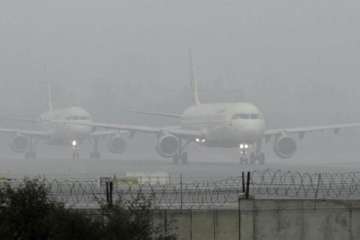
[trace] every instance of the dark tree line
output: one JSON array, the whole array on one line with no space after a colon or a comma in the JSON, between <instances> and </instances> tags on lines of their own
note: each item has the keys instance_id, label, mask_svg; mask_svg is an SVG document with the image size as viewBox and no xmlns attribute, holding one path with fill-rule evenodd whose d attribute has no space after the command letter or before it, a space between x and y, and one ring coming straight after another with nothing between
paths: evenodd
<instances>
[{"instance_id":1,"label":"dark tree line","mask_svg":"<svg viewBox=\"0 0 360 240\"><path fill-rule=\"evenodd\" d=\"M140 194L130 202L124 203L120 201L112 205L108 205L104 204L98 214L92 215L86 214L78 210L65 208L63 204L55 201L51 200L48 189L43 181L35 180L24 180L23 183L15 187L6 183L0 184L0 240L93 240L149 240L153 239L160 240L171 240L176 238L173 236L162 232L159 227L154 224L153 212L150 202Z\"/></svg>"}]
</instances>

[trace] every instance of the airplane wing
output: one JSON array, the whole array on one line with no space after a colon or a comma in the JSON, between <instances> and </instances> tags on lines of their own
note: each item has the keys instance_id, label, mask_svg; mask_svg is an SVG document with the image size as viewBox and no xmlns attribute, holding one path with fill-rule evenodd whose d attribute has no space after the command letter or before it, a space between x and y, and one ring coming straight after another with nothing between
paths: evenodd
<instances>
[{"instance_id":1,"label":"airplane wing","mask_svg":"<svg viewBox=\"0 0 360 240\"><path fill-rule=\"evenodd\" d=\"M14 129L0 128L0 133L16 134L20 134L25 135L32 137L46 138L49 137L50 134L48 132L42 131L30 130L18 129Z\"/></svg>"},{"instance_id":2,"label":"airplane wing","mask_svg":"<svg viewBox=\"0 0 360 240\"><path fill-rule=\"evenodd\" d=\"M112 130L97 130L93 132L89 135L92 137L106 137L115 135L121 133L127 133L130 131L126 131Z\"/></svg>"},{"instance_id":3,"label":"airplane wing","mask_svg":"<svg viewBox=\"0 0 360 240\"><path fill-rule=\"evenodd\" d=\"M9 120L14 121L25 122L38 123L42 121L39 119L35 119L22 117L12 116L6 116L0 115L0 119L3 120Z\"/></svg>"},{"instance_id":4,"label":"airplane wing","mask_svg":"<svg viewBox=\"0 0 360 240\"><path fill-rule=\"evenodd\" d=\"M360 127L360 123L350 123L346 124L342 124L326 125L320 126L300 127L294 128L274 129L270 129L264 132L266 137L276 136L284 134L299 134L300 137L302 137L307 133L315 132L332 131L337 134L340 130L348 128L353 128Z\"/></svg>"},{"instance_id":5,"label":"airplane wing","mask_svg":"<svg viewBox=\"0 0 360 240\"><path fill-rule=\"evenodd\" d=\"M104 123L98 123L94 122L92 123L81 123L81 124L89 126L96 128L102 128L110 130L117 130L121 132L127 132L131 134L138 133L145 133L158 135L159 134L168 133L183 138L187 138L189 139L194 138L194 139L198 137L200 138L205 136L205 132L201 131L193 130L186 130L176 126L164 127L156 127L137 125L110 124ZM64 121L58 121L56 122L61 122L65 124L68 122Z\"/></svg>"},{"instance_id":6,"label":"airplane wing","mask_svg":"<svg viewBox=\"0 0 360 240\"><path fill-rule=\"evenodd\" d=\"M144 115L148 115L155 116L171 118L180 119L181 117L181 115L179 114L170 113L158 112L147 112L143 111L129 110L131 112Z\"/></svg>"}]
</instances>

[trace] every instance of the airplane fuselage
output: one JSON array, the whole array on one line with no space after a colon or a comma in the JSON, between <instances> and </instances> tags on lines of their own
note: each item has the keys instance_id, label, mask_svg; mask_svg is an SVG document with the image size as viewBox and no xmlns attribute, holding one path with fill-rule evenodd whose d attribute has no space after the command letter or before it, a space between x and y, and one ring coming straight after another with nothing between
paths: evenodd
<instances>
[{"instance_id":1,"label":"airplane fuselage","mask_svg":"<svg viewBox=\"0 0 360 240\"><path fill-rule=\"evenodd\" d=\"M49 132L48 144L57 145L68 145L74 140L78 141L80 142L89 137L92 131L92 127L83 124L91 123L91 116L88 112L81 108L77 107L70 107L72 108L67 108L44 113L40 117L41 126L45 131ZM65 124L58 121L70 121L74 123L68 124L70 123Z\"/></svg>"},{"instance_id":2,"label":"airplane fuselage","mask_svg":"<svg viewBox=\"0 0 360 240\"><path fill-rule=\"evenodd\" d=\"M265 121L262 112L254 105L250 103L217 103L213 104L201 104L192 106L185 110L181 119L181 126L183 129L200 130L206 132L206 141L205 145L211 147L221 147L230 148L237 147L242 143L247 143L251 144L256 142L263 138L265 130Z\"/></svg>"}]
</instances>

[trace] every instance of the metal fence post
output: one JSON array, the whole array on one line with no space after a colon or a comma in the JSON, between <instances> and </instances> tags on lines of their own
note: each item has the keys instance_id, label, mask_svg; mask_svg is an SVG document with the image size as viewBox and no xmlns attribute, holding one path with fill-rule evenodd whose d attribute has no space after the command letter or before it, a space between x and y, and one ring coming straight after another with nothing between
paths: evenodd
<instances>
[{"instance_id":1,"label":"metal fence post","mask_svg":"<svg viewBox=\"0 0 360 240\"><path fill-rule=\"evenodd\" d=\"M252 173L248 172L247 171L247 176L246 187L245 198L248 199L249 199L250 193L250 180L251 176L250 174Z\"/></svg>"},{"instance_id":2,"label":"metal fence post","mask_svg":"<svg viewBox=\"0 0 360 240\"><path fill-rule=\"evenodd\" d=\"M245 183L245 172L242 172L242 193L245 193L246 192Z\"/></svg>"},{"instance_id":3,"label":"metal fence post","mask_svg":"<svg viewBox=\"0 0 360 240\"><path fill-rule=\"evenodd\" d=\"M239 196L238 199L238 239L241 240L241 196Z\"/></svg>"},{"instance_id":4,"label":"metal fence post","mask_svg":"<svg viewBox=\"0 0 360 240\"><path fill-rule=\"evenodd\" d=\"M166 237L168 234L168 213L166 209L165 209L163 213L164 213L164 233Z\"/></svg>"},{"instance_id":5,"label":"metal fence post","mask_svg":"<svg viewBox=\"0 0 360 240\"><path fill-rule=\"evenodd\" d=\"M111 181L110 184L109 188L110 186L110 204L112 207L113 203L113 181Z\"/></svg>"},{"instance_id":6,"label":"metal fence post","mask_svg":"<svg viewBox=\"0 0 360 240\"><path fill-rule=\"evenodd\" d=\"M106 201L109 207L110 205L110 208L113 204L113 182L111 181L106 181Z\"/></svg>"},{"instance_id":7,"label":"metal fence post","mask_svg":"<svg viewBox=\"0 0 360 240\"><path fill-rule=\"evenodd\" d=\"M109 192L108 181L105 181L105 189L106 199L106 203L109 204Z\"/></svg>"},{"instance_id":8,"label":"metal fence post","mask_svg":"<svg viewBox=\"0 0 360 240\"><path fill-rule=\"evenodd\" d=\"M319 188L320 188L321 177L321 173L318 174L317 184L315 192L314 201L314 209L316 209L316 205L318 197Z\"/></svg>"},{"instance_id":9,"label":"metal fence post","mask_svg":"<svg viewBox=\"0 0 360 240\"><path fill-rule=\"evenodd\" d=\"M182 212L183 208L183 176L184 175L180 174L180 209Z\"/></svg>"}]
</instances>

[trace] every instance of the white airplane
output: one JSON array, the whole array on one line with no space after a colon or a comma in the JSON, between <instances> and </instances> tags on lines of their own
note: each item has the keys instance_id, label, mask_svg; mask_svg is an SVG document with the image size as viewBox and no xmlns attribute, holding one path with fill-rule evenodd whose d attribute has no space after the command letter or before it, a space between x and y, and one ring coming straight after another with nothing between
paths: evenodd
<instances>
[{"instance_id":1,"label":"white airplane","mask_svg":"<svg viewBox=\"0 0 360 240\"><path fill-rule=\"evenodd\" d=\"M185 149L188 144L193 143L208 147L223 148L239 148L240 152L240 162L244 164L253 163L265 164L265 155L261 150L262 142L269 143L273 138L274 142L274 150L278 157L286 159L291 158L295 153L298 145L292 135L296 135L301 139L308 133L312 132L330 130L337 134L341 129L347 128L360 127L360 123L329 125L306 127L275 129L267 129L266 126L264 116L258 107L251 103L240 102L230 103L216 103L202 104L199 99L198 92L198 85L193 76L191 58L190 56L191 78L194 104L185 110L182 114L178 114L154 112L137 112L139 113L180 119L180 126L170 127L157 127L100 123L91 122L84 125L92 127L124 131L128 131L132 135L138 132L154 134L157 138L157 142L156 149L159 155L165 158L172 158L175 163L181 162L185 164L188 160L188 155Z\"/></svg>"},{"instance_id":2,"label":"white airplane","mask_svg":"<svg viewBox=\"0 0 360 240\"><path fill-rule=\"evenodd\" d=\"M118 130L104 131L97 131L92 127L84 124L92 124L92 117L86 110L80 107L72 107L61 109L53 109L51 87L49 84L48 91L48 103L49 111L42 114L38 120L12 118L15 120L29 121L39 123L41 130L12 129L8 128L0 128L0 133L5 133L14 134L15 136L10 144L12 150L17 153L25 153L25 159L32 159L36 158L36 144L40 141L44 141L47 145L67 146L72 147L78 153L80 144L87 140L93 144L93 150L90 154L90 158L99 160L100 156L98 141L102 138L108 138L107 146L110 153L120 154L124 152L126 147L127 142L123 138ZM59 122L61 121L66 121L66 124Z\"/></svg>"}]
</instances>

